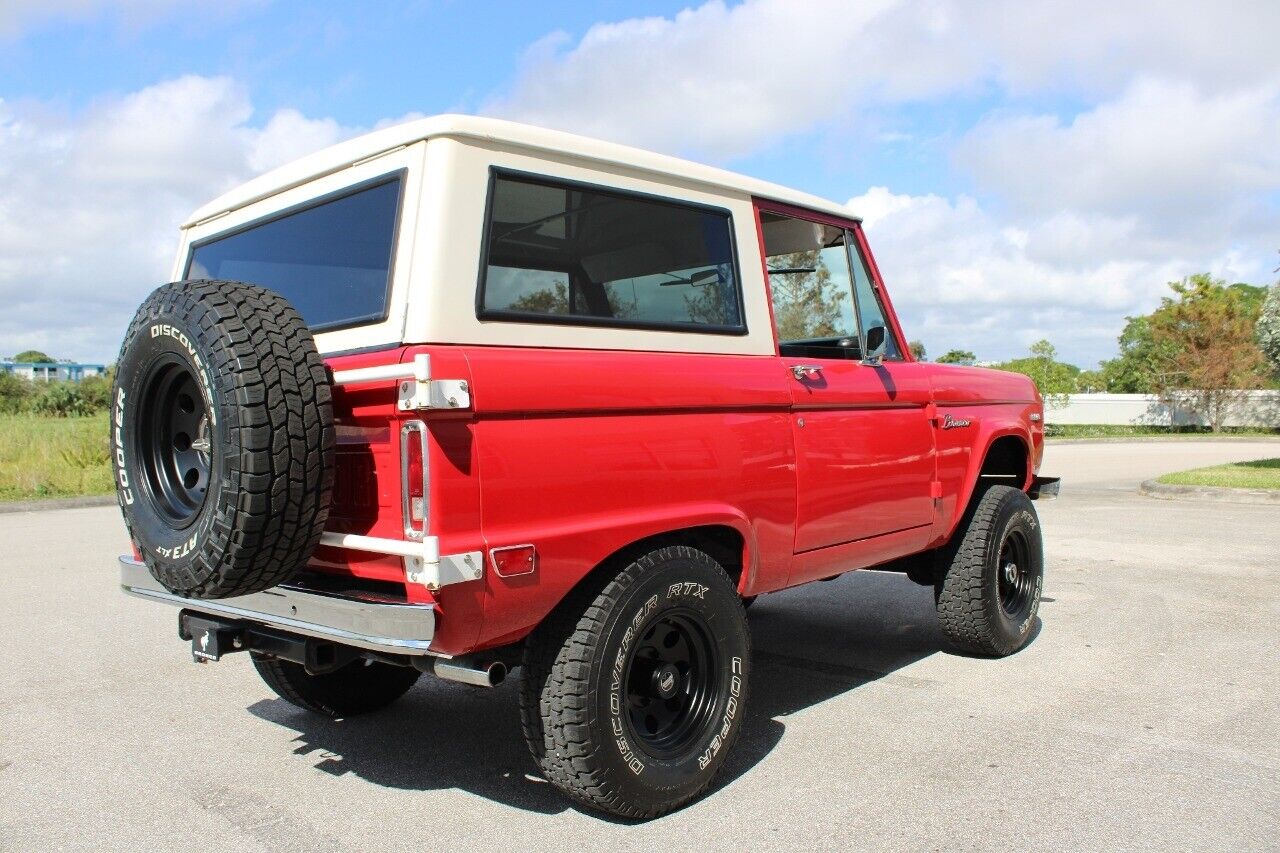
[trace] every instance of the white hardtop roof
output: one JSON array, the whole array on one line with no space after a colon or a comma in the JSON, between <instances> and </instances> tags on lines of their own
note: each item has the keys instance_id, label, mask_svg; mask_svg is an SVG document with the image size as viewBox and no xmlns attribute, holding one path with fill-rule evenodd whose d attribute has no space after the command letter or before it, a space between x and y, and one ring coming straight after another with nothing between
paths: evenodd
<instances>
[{"instance_id":1,"label":"white hardtop roof","mask_svg":"<svg viewBox=\"0 0 1280 853\"><path fill-rule=\"evenodd\" d=\"M842 217L857 218L843 205L785 187L705 165L628 146L509 121L475 116L445 114L407 122L377 130L329 147L254 178L194 211L182 227L186 228L373 157L429 138L443 137L503 144L538 151L567 154L602 164L626 167L790 204Z\"/></svg>"}]
</instances>

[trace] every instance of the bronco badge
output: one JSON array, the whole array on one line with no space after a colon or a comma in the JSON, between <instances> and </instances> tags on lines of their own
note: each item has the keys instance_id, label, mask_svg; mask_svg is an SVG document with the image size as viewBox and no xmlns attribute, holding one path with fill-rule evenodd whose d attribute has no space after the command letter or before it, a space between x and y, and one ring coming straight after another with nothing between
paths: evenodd
<instances>
[{"instance_id":1,"label":"bronco badge","mask_svg":"<svg viewBox=\"0 0 1280 853\"><path fill-rule=\"evenodd\" d=\"M966 427L971 426L971 420L956 418L949 414L944 414L941 426L943 430Z\"/></svg>"}]
</instances>

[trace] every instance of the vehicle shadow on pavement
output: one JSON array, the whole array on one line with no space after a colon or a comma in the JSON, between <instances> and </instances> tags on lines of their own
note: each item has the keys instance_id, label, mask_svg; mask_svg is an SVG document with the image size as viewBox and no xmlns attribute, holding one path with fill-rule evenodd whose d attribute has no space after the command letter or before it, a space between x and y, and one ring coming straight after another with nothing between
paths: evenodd
<instances>
[{"instance_id":1,"label":"vehicle shadow on pavement","mask_svg":"<svg viewBox=\"0 0 1280 853\"><path fill-rule=\"evenodd\" d=\"M944 648L944 641L936 625L931 590L916 586L900 575L858 571L829 583L816 583L760 598L749 612L753 641L753 676L746 723L731 754L708 796L732 784L767 756L785 735L785 717L887 676L916 687L919 680L893 673ZM538 775L521 735L518 708L518 669L507 682L489 691L423 677L411 692L386 711L336 722L309 714L279 699L263 699L247 708L253 715L296 732L293 753L313 762L315 769L338 776L349 774L378 785L407 790L461 789L512 807L551 815L574 807Z\"/></svg>"}]
</instances>

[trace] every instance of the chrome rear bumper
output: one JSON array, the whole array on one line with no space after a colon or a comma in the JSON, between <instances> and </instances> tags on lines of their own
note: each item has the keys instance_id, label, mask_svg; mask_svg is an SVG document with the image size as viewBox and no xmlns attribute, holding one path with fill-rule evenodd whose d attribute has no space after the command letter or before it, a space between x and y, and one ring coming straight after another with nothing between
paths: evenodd
<instances>
[{"instance_id":1,"label":"chrome rear bumper","mask_svg":"<svg viewBox=\"0 0 1280 853\"><path fill-rule=\"evenodd\" d=\"M213 600L188 599L167 591L151 575L144 564L129 557L120 557L120 584L125 593L142 598L166 603L195 612L215 615L273 627L287 632L369 650L402 655L429 655L434 632L434 605L390 602L371 596L338 595L284 586L249 595Z\"/></svg>"}]
</instances>

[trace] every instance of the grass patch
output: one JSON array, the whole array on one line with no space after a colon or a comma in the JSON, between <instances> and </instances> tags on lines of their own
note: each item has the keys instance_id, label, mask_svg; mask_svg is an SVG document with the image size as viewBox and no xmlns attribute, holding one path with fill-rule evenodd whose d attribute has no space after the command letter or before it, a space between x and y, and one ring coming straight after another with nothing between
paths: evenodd
<instances>
[{"instance_id":1,"label":"grass patch","mask_svg":"<svg viewBox=\"0 0 1280 853\"><path fill-rule=\"evenodd\" d=\"M108 415L103 412L93 416L61 418L25 414L0 416L0 501L107 494L114 490L110 458Z\"/></svg>"},{"instance_id":2,"label":"grass patch","mask_svg":"<svg viewBox=\"0 0 1280 853\"><path fill-rule=\"evenodd\" d=\"M1174 427L1162 426L1065 424L1047 424L1045 430L1046 437L1055 438L1110 438L1168 436L1178 437L1233 436L1257 436L1280 437L1280 429L1260 427L1225 427L1220 433L1214 433L1207 427L1183 426Z\"/></svg>"},{"instance_id":3,"label":"grass patch","mask_svg":"<svg viewBox=\"0 0 1280 853\"><path fill-rule=\"evenodd\" d=\"M1173 485L1206 486L1236 488L1265 489L1280 489L1280 457L1253 461L1227 464L1196 469L1164 475L1158 478L1158 482Z\"/></svg>"}]
</instances>

